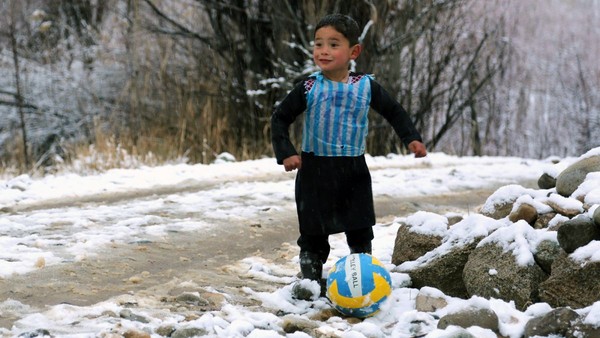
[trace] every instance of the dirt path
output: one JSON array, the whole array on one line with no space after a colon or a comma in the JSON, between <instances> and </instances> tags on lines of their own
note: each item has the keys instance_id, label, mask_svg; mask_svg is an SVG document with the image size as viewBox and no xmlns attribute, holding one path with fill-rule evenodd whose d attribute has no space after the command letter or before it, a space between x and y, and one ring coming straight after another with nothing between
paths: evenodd
<instances>
[{"instance_id":1,"label":"dirt path","mask_svg":"<svg viewBox=\"0 0 600 338\"><path fill-rule=\"evenodd\" d=\"M297 235L295 212L286 211L272 214L249 225L221 224L216 227L196 232L172 233L166 238L134 244L116 244L102 252L96 257L68 264L53 265L24 275L20 275L0 281L0 300L12 299L28 305L39 311L48 306L64 303L83 306L90 305L118 295L148 290L167 293L174 280L192 280L199 285L216 287L234 296L240 295L239 301L244 301L239 291L241 286L248 286L256 290L272 289L273 285L259 285L259 281L241 277L227 267L248 256L259 256L271 261L289 262L297 252L295 242ZM478 190L449 195L433 196L405 199L382 197L376 199L376 210L379 222L388 222L399 216L407 215L422 210L442 213L453 211L464 213L475 210L478 205L482 204L493 190ZM16 318L0 318L0 326L10 328Z\"/></svg>"}]
</instances>

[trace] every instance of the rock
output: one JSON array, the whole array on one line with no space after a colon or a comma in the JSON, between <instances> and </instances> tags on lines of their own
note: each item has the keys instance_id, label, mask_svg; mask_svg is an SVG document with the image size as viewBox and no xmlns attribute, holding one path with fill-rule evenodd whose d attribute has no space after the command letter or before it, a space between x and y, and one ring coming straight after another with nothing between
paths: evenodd
<instances>
[{"instance_id":1,"label":"rock","mask_svg":"<svg viewBox=\"0 0 600 338\"><path fill-rule=\"evenodd\" d=\"M485 216L498 220L507 217L511 213L514 204L518 198L533 191L532 189L528 189L521 186L512 184L514 185L509 185L498 188L493 194L489 196L484 204L480 209L480 213Z\"/></svg>"},{"instance_id":2,"label":"rock","mask_svg":"<svg viewBox=\"0 0 600 338\"><path fill-rule=\"evenodd\" d=\"M159 335L165 337L170 337L173 332L175 331L175 327L172 325L164 325L159 327L154 331Z\"/></svg>"},{"instance_id":3,"label":"rock","mask_svg":"<svg viewBox=\"0 0 600 338\"><path fill-rule=\"evenodd\" d=\"M48 330L44 329L38 329L36 330L22 333L17 337L21 338L25 338L44 337L53 337Z\"/></svg>"},{"instance_id":4,"label":"rock","mask_svg":"<svg viewBox=\"0 0 600 338\"><path fill-rule=\"evenodd\" d=\"M595 224L599 227L600 227L600 206L596 208L593 214L593 220Z\"/></svg>"},{"instance_id":5,"label":"rock","mask_svg":"<svg viewBox=\"0 0 600 338\"><path fill-rule=\"evenodd\" d=\"M423 255L439 246L443 237L430 235L423 233L419 233L415 231L411 231L412 226L408 225L403 225L399 227L396 237L392 258L392 264L399 265L405 262L415 260Z\"/></svg>"},{"instance_id":6,"label":"rock","mask_svg":"<svg viewBox=\"0 0 600 338\"><path fill-rule=\"evenodd\" d=\"M552 208L556 212L560 214L570 218L576 216L580 214L584 211L583 207L583 203L574 199L565 198L557 194L552 194L545 203Z\"/></svg>"},{"instance_id":7,"label":"rock","mask_svg":"<svg viewBox=\"0 0 600 338\"><path fill-rule=\"evenodd\" d=\"M325 322L326 321L333 317L339 316L339 312L334 308L327 308L329 309L324 309L317 312L310 316L309 317L310 320Z\"/></svg>"},{"instance_id":8,"label":"rock","mask_svg":"<svg viewBox=\"0 0 600 338\"><path fill-rule=\"evenodd\" d=\"M429 261L422 265L410 270L403 270L401 266L397 267L395 271L408 273L412 282L412 287L417 288L428 286L436 288L440 290L445 294L450 296L464 298L468 298L468 293L463 282L462 273L470 254L476 246L478 241L462 246L455 246L448 252Z\"/></svg>"},{"instance_id":9,"label":"rock","mask_svg":"<svg viewBox=\"0 0 600 338\"><path fill-rule=\"evenodd\" d=\"M438 323L437 328L442 330L452 325L464 328L468 328L472 326L477 326L491 330L498 334L499 330L499 322L497 314L493 311L489 309L479 308L481 309L469 309L446 315L441 318Z\"/></svg>"},{"instance_id":10,"label":"rock","mask_svg":"<svg viewBox=\"0 0 600 338\"><path fill-rule=\"evenodd\" d=\"M600 229L592 220L592 219L586 216L577 217L567 221L563 224L560 227L557 231L557 236L558 242L563 250L568 253L572 253L578 248L586 245L592 241L600 239Z\"/></svg>"},{"instance_id":11,"label":"rock","mask_svg":"<svg viewBox=\"0 0 600 338\"><path fill-rule=\"evenodd\" d=\"M535 250L534 257L535 261L546 274L550 275L552 263L559 257L562 252L562 250L558 242L551 240L542 240L537 246Z\"/></svg>"},{"instance_id":12,"label":"rock","mask_svg":"<svg viewBox=\"0 0 600 338\"><path fill-rule=\"evenodd\" d=\"M571 323L579 319L579 315L574 311L568 308L562 307L553 310L544 315L530 319L525 326L524 333L524 337L527 338L536 336L540 337L544 337L552 335L566 336L571 326Z\"/></svg>"},{"instance_id":13,"label":"rock","mask_svg":"<svg viewBox=\"0 0 600 338\"><path fill-rule=\"evenodd\" d=\"M560 214L556 214L556 215L548 224L548 225L547 229L550 231L558 231L558 230L565 222L569 220L570 219Z\"/></svg>"},{"instance_id":14,"label":"rock","mask_svg":"<svg viewBox=\"0 0 600 338\"><path fill-rule=\"evenodd\" d=\"M309 320L296 316L287 316L283 318L282 327L283 331L287 333L292 333L300 331L310 335L314 329L318 328L320 325L316 322Z\"/></svg>"},{"instance_id":15,"label":"rock","mask_svg":"<svg viewBox=\"0 0 600 338\"><path fill-rule=\"evenodd\" d=\"M516 200L516 198L513 200L503 201L499 203L495 204L491 207L484 208L479 212L483 215L497 220L501 219L509 215L513 207L513 205Z\"/></svg>"},{"instance_id":16,"label":"rock","mask_svg":"<svg viewBox=\"0 0 600 338\"><path fill-rule=\"evenodd\" d=\"M543 173L538 180L537 184L540 189L551 189L555 187L556 185L556 178L552 176L547 173Z\"/></svg>"},{"instance_id":17,"label":"rock","mask_svg":"<svg viewBox=\"0 0 600 338\"><path fill-rule=\"evenodd\" d=\"M580 321L578 321L570 327L566 334L566 337L600 337L600 327L589 324L585 324Z\"/></svg>"},{"instance_id":18,"label":"rock","mask_svg":"<svg viewBox=\"0 0 600 338\"><path fill-rule=\"evenodd\" d=\"M538 218L538 213L535 207L525 203L523 203L518 207L516 211L511 213L509 216L509 220L512 222L516 222L520 220L525 220L529 224L533 226Z\"/></svg>"},{"instance_id":19,"label":"rock","mask_svg":"<svg viewBox=\"0 0 600 338\"><path fill-rule=\"evenodd\" d=\"M420 290L416 298L416 302L415 306L418 311L423 312L433 312L439 309L446 307L448 304L444 297L431 295L430 293Z\"/></svg>"},{"instance_id":20,"label":"rock","mask_svg":"<svg viewBox=\"0 0 600 338\"><path fill-rule=\"evenodd\" d=\"M464 219L462 215L451 215L449 216L448 217L448 226L450 227L460 222Z\"/></svg>"},{"instance_id":21,"label":"rock","mask_svg":"<svg viewBox=\"0 0 600 338\"><path fill-rule=\"evenodd\" d=\"M145 332L133 330L127 330L123 335L124 338L151 338L151 335Z\"/></svg>"},{"instance_id":22,"label":"rock","mask_svg":"<svg viewBox=\"0 0 600 338\"><path fill-rule=\"evenodd\" d=\"M225 302L226 297L223 294L215 292L204 292L200 294L200 296L201 300L199 304L203 304L203 301L209 302L208 303L206 310L210 311L219 310L220 310L222 306Z\"/></svg>"},{"instance_id":23,"label":"rock","mask_svg":"<svg viewBox=\"0 0 600 338\"><path fill-rule=\"evenodd\" d=\"M122 318L133 321L144 323L150 323L149 319L141 315L134 314L130 309L124 309L120 311L119 316Z\"/></svg>"},{"instance_id":24,"label":"rock","mask_svg":"<svg viewBox=\"0 0 600 338\"><path fill-rule=\"evenodd\" d=\"M594 261L587 261L583 265L581 261L575 261L563 252L554 262L552 266L552 272L549 278L540 284L539 289L540 300L547 303L553 307L563 307L580 308L592 305L596 301L600 300L600 282L600 262Z\"/></svg>"},{"instance_id":25,"label":"rock","mask_svg":"<svg viewBox=\"0 0 600 338\"><path fill-rule=\"evenodd\" d=\"M176 302L188 304L198 306L200 305L205 306L209 304L208 300L203 299L198 295L194 293L188 292L184 292L175 298Z\"/></svg>"},{"instance_id":26,"label":"rock","mask_svg":"<svg viewBox=\"0 0 600 338\"><path fill-rule=\"evenodd\" d=\"M206 330L202 328L190 327L188 328L184 328L175 330L171 335L170 337L173 338L190 338L200 336L204 336L209 334Z\"/></svg>"},{"instance_id":27,"label":"rock","mask_svg":"<svg viewBox=\"0 0 600 338\"><path fill-rule=\"evenodd\" d=\"M533 225L534 229L543 229L548 228L550 221L558 214L554 212L550 212L548 213L540 214Z\"/></svg>"},{"instance_id":28,"label":"rock","mask_svg":"<svg viewBox=\"0 0 600 338\"><path fill-rule=\"evenodd\" d=\"M570 165L559 174L556 180L556 189L559 194L565 197L569 197L579 186L585 179L588 173L600 171L600 155L596 155L590 157L584 158Z\"/></svg>"},{"instance_id":29,"label":"rock","mask_svg":"<svg viewBox=\"0 0 600 338\"><path fill-rule=\"evenodd\" d=\"M527 304L538 302L538 285L549 277L537 264L525 265L519 265L512 251L504 251L501 246L494 242L475 248L469 257L463 272L463 279L466 290L470 296L476 295L490 299L495 298L507 301L514 301L517 308L525 308Z\"/></svg>"}]
</instances>

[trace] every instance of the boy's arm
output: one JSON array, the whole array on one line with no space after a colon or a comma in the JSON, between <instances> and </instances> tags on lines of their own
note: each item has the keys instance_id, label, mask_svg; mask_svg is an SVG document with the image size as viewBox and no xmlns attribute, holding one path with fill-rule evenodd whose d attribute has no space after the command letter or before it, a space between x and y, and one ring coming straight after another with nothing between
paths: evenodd
<instances>
[{"instance_id":1,"label":"boy's arm","mask_svg":"<svg viewBox=\"0 0 600 338\"><path fill-rule=\"evenodd\" d=\"M284 164L284 160L290 157L298 154L289 137L289 127L295 120L297 116L303 113L306 108L306 99L304 94L305 90L303 81L292 90L277 107L271 117L271 134L272 144L276 159L278 164Z\"/></svg>"},{"instance_id":2,"label":"boy's arm","mask_svg":"<svg viewBox=\"0 0 600 338\"><path fill-rule=\"evenodd\" d=\"M416 157L421 157L426 156L426 150L420 134L416 129L409 115L399 102L390 96L380 84L371 79L371 107L384 117L390 123L397 134L410 151L414 153Z\"/></svg>"}]
</instances>

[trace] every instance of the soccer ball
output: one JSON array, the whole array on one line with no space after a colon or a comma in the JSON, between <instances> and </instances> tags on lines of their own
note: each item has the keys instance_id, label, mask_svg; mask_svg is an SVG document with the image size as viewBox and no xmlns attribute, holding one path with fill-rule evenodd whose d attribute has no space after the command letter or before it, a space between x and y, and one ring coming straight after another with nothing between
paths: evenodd
<instances>
[{"instance_id":1,"label":"soccer ball","mask_svg":"<svg viewBox=\"0 0 600 338\"><path fill-rule=\"evenodd\" d=\"M369 254L359 253L346 256L337 261L334 266L330 269L327 280L327 295L336 309L345 315L355 317L364 318L374 315L390 294L392 289L391 276L379 260Z\"/></svg>"}]
</instances>

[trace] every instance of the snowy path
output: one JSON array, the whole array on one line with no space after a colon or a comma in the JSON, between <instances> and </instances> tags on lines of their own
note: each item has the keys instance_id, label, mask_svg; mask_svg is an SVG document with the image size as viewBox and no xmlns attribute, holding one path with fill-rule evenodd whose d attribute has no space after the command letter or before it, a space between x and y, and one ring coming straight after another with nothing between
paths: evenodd
<instances>
[{"instance_id":1,"label":"snowy path","mask_svg":"<svg viewBox=\"0 0 600 338\"><path fill-rule=\"evenodd\" d=\"M197 284L225 288L239 303L249 302L239 293L242 285L261 291L282 286L239 277L237 272L228 269L247 257L261 257L294 270L296 228L293 195L293 174L283 172L269 159L207 166L177 166L116 171L94 176L58 176L36 181L26 177L5 181L0 207L4 212L0 220L0 301L0 326L9 329L15 320L57 304L89 305L120 295L162 288L164 292L173 281L192 280ZM513 183L535 182L541 173L539 162L532 166L524 160L508 158L458 158L432 153L427 159L417 160L411 157L369 158L379 221L391 221L396 216L405 216L418 210L472 212L497 187ZM7 300L19 301L25 308L14 308Z\"/></svg>"}]
</instances>

